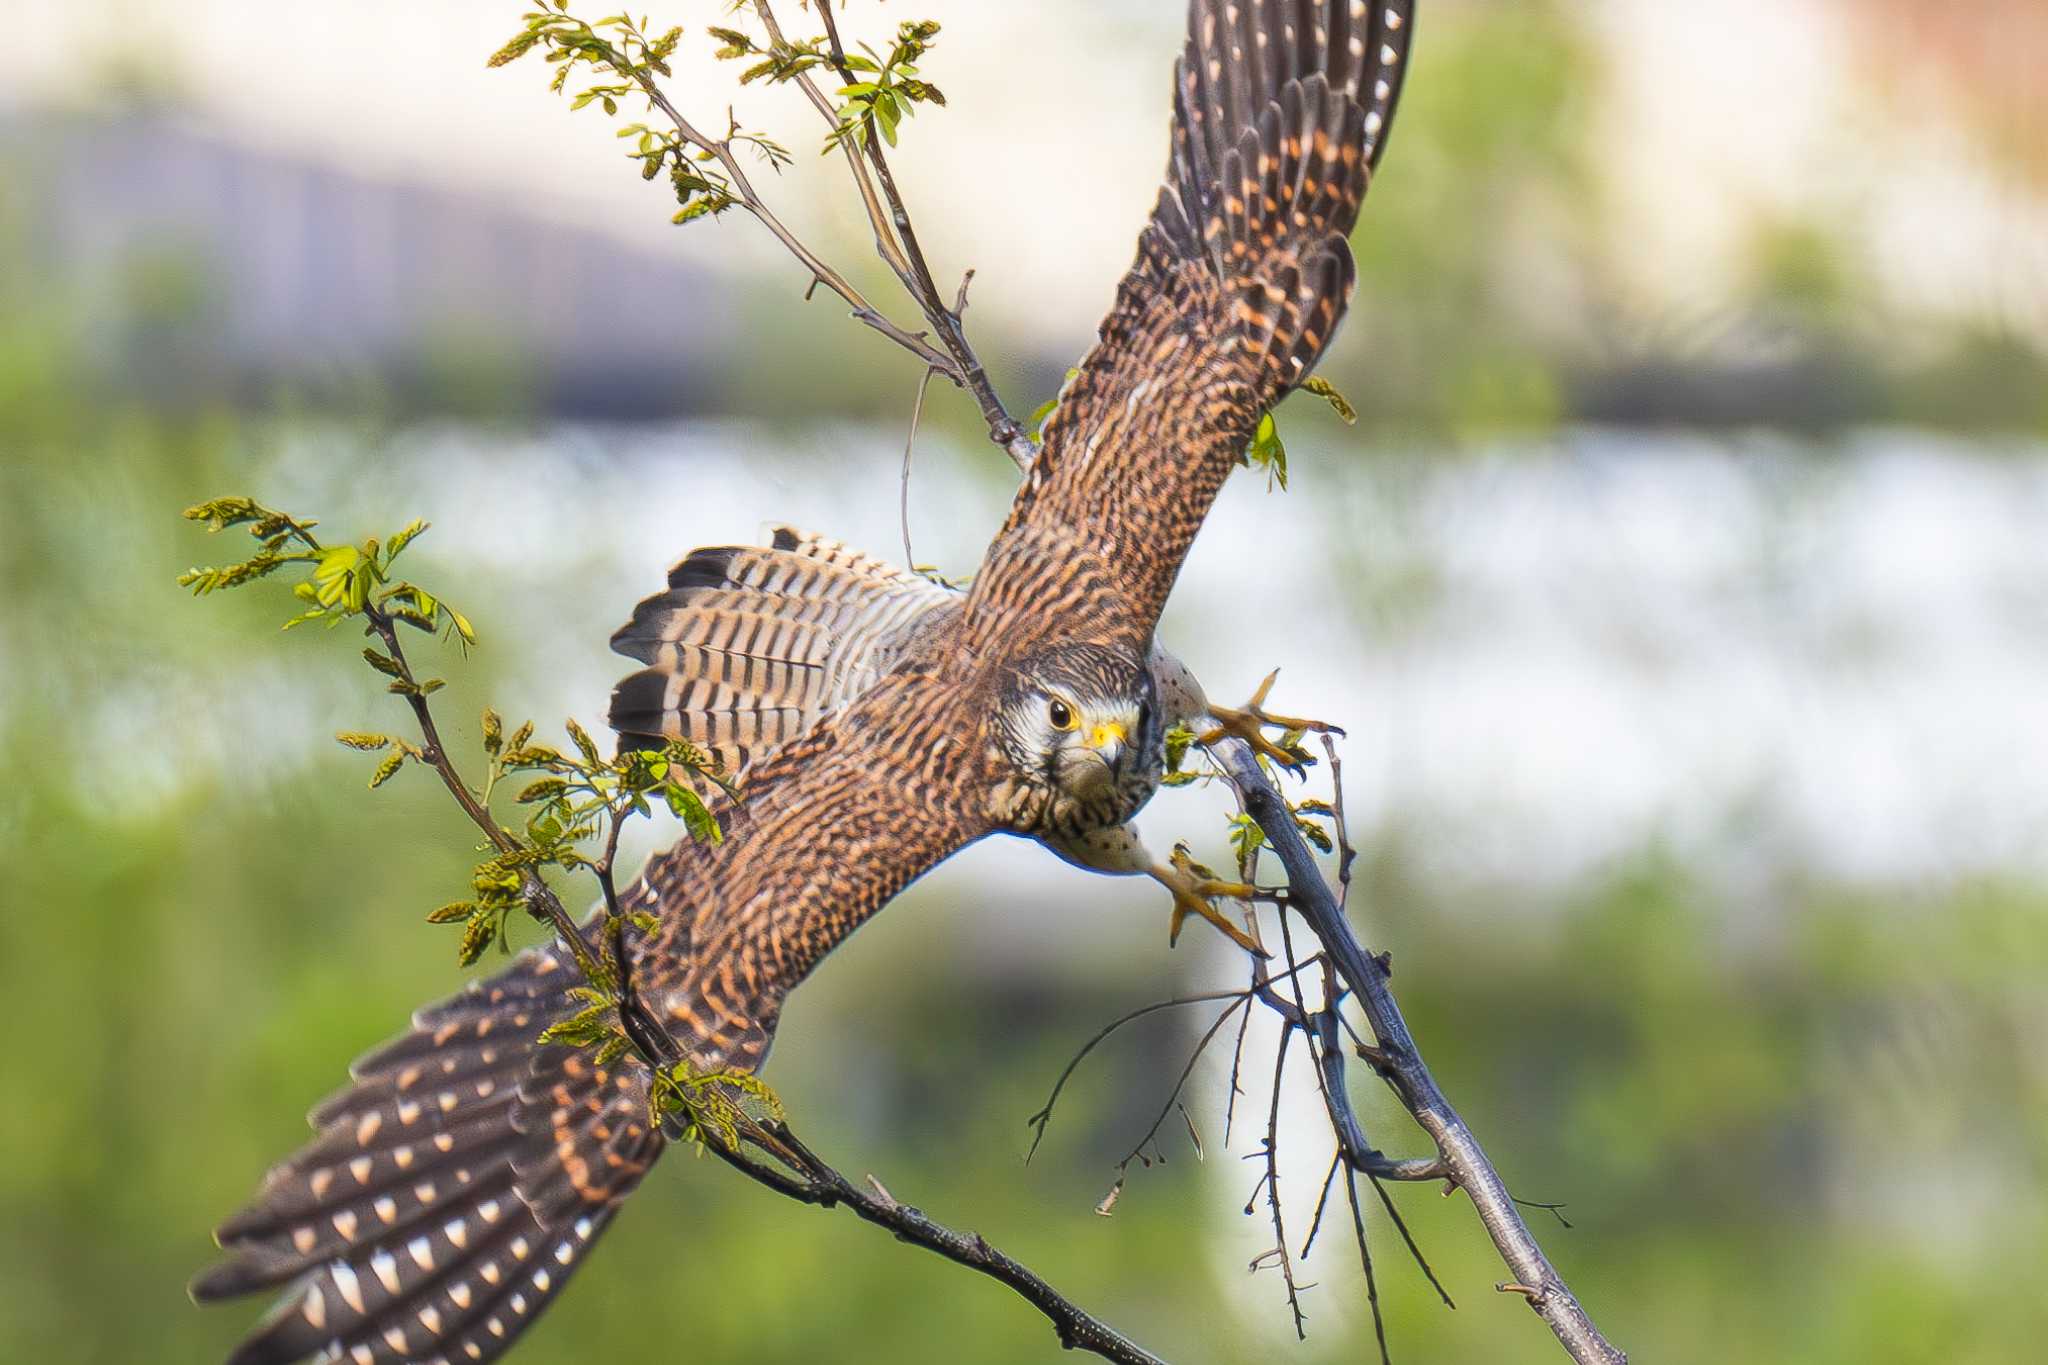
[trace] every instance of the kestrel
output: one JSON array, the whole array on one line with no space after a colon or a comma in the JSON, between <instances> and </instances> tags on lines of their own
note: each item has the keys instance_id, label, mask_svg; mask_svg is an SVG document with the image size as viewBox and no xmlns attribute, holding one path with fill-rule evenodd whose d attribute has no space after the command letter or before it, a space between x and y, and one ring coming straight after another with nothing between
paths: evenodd
<instances>
[{"instance_id":1,"label":"kestrel","mask_svg":"<svg viewBox=\"0 0 2048 1365\"><path fill-rule=\"evenodd\" d=\"M963 590L894 566L822 536L776 525L767 547L725 546L695 550L670 571L668 591L645 600L612 639L614 649L650 665L624 680L613 692L610 721L625 745L659 748L679 738L708 751L726 773L741 774L865 693L901 659L947 628L967 602ZM1151 696L1134 695L1115 678L1048 689L1042 699L1004 712L1005 739L1018 766L1040 770L1064 800L1051 818L1034 823L1018 812L1004 827L1035 834L1058 855L1077 866L1113 875L1149 875L1174 896L1171 942L1187 914L1201 915L1246 950L1263 955L1262 946L1213 907L1211 897L1250 898L1257 889L1204 876L1179 853L1162 863L1118 811L1144 802L1162 778L1161 732L1179 725L1242 735L1283 763L1295 758L1263 738L1261 724L1296 730L1326 726L1263 711L1263 692L1242 710L1213 705L1187 666L1155 641L1150 652Z\"/></svg>"},{"instance_id":2,"label":"kestrel","mask_svg":"<svg viewBox=\"0 0 2048 1365\"><path fill-rule=\"evenodd\" d=\"M1155 650L1154 627L1191 541L1262 416L1309 375L1343 316L1355 278L1348 241L1398 97L1411 30L1412 0L1191 0L1188 39L1175 69L1171 152L1164 185L1101 333L1045 424L1042 447L968 591L949 595L830 543L784 533L766 551L692 556L620 637L655 667L615 699L615 720L631 735L709 716L706 740L740 759L739 800L719 808L725 840L657 854L622 898L656 925L629 942L638 993L697 1067L755 1069L764 1061L785 997L831 949L915 878L966 844L997 832L1039 837L1074 857L1122 828L1158 785L1168 716L1207 707ZM217 1231L227 1257L193 1284L202 1300L290 1285L230 1364L301 1361L463 1363L497 1358L547 1306L666 1143L649 1124L648 1071L636 1059L600 1069L588 1052L534 1041L545 1026L574 1012L579 975L563 948L545 945L415 1017L411 1031L354 1064L351 1085L312 1112L317 1138L268 1173L253 1203ZM695 596L733 595L751 605L716 610Z\"/></svg>"}]
</instances>

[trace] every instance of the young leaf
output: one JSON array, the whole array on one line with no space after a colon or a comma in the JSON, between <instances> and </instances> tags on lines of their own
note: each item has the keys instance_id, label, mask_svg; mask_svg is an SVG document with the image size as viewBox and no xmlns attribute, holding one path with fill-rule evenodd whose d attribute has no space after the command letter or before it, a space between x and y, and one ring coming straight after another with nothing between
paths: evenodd
<instances>
[{"instance_id":1,"label":"young leaf","mask_svg":"<svg viewBox=\"0 0 2048 1365\"><path fill-rule=\"evenodd\" d=\"M373 790L381 786L400 770L407 758L406 752L398 751L390 754L381 762L371 776L368 786Z\"/></svg>"}]
</instances>

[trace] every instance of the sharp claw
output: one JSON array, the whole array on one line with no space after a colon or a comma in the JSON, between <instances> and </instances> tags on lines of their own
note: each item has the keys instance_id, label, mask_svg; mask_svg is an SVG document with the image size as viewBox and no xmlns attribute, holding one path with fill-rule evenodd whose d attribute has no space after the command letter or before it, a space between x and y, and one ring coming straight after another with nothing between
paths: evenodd
<instances>
[{"instance_id":1,"label":"sharp claw","mask_svg":"<svg viewBox=\"0 0 2048 1365\"><path fill-rule=\"evenodd\" d=\"M1234 923L1211 903L1213 896L1244 900L1270 898L1271 894L1249 885L1219 881L1180 866L1182 856L1177 849L1174 867L1154 868L1153 876L1167 886L1174 898L1169 933L1169 945L1173 946L1187 917L1192 914L1206 920L1244 950L1262 959L1270 958L1271 954L1253 937Z\"/></svg>"},{"instance_id":2,"label":"sharp claw","mask_svg":"<svg viewBox=\"0 0 2048 1365\"><path fill-rule=\"evenodd\" d=\"M1242 708L1211 707L1211 717L1216 723L1215 728L1198 737L1197 742L1205 746L1224 736L1234 736L1243 740L1258 754L1288 770L1299 773L1315 760L1303 753L1289 750L1267 738L1265 731L1268 727L1287 733L1320 733L1345 735L1340 727L1313 719L1280 715L1266 711L1263 705L1278 675L1278 669L1268 674Z\"/></svg>"}]
</instances>

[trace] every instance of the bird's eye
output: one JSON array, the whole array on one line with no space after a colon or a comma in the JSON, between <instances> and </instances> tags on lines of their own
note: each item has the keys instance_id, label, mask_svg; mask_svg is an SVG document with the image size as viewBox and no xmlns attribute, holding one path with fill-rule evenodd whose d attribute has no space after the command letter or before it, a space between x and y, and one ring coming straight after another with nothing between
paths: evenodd
<instances>
[{"instance_id":1,"label":"bird's eye","mask_svg":"<svg viewBox=\"0 0 2048 1365\"><path fill-rule=\"evenodd\" d=\"M1072 729L1074 725L1074 716L1070 707L1060 698L1052 698L1049 704L1049 717L1055 729L1063 731Z\"/></svg>"}]
</instances>

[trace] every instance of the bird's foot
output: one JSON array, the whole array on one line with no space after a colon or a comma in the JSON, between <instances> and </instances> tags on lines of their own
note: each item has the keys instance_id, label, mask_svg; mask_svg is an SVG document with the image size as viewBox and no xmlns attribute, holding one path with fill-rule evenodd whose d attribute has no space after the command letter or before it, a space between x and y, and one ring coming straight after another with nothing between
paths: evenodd
<instances>
[{"instance_id":1,"label":"bird's foot","mask_svg":"<svg viewBox=\"0 0 2048 1365\"><path fill-rule=\"evenodd\" d=\"M1192 914L1206 920L1248 953L1263 959L1271 956L1252 934L1237 925L1213 904L1213 898L1222 897L1243 901L1276 900L1277 892L1246 884L1219 880L1206 868L1193 862L1184 847L1176 847L1169 865L1153 865L1149 874L1168 889L1173 899L1169 936L1170 947L1175 943L1187 917Z\"/></svg>"},{"instance_id":2,"label":"bird's foot","mask_svg":"<svg viewBox=\"0 0 2048 1365\"><path fill-rule=\"evenodd\" d=\"M1235 709L1211 705L1209 715L1217 723L1214 728L1198 736L1197 742L1206 746L1227 735L1242 739L1256 752L1290 770L1298 771L1315 761L1299 741L1309 732L1343 735L1341 727L1316 720L1279 715L1266 711L1263 705L1278 675L1277 669L1269 673L1243 708ZM1266 736L1268 726L1282 732L1277 743Z\"/></svg>"}]
</instances>

